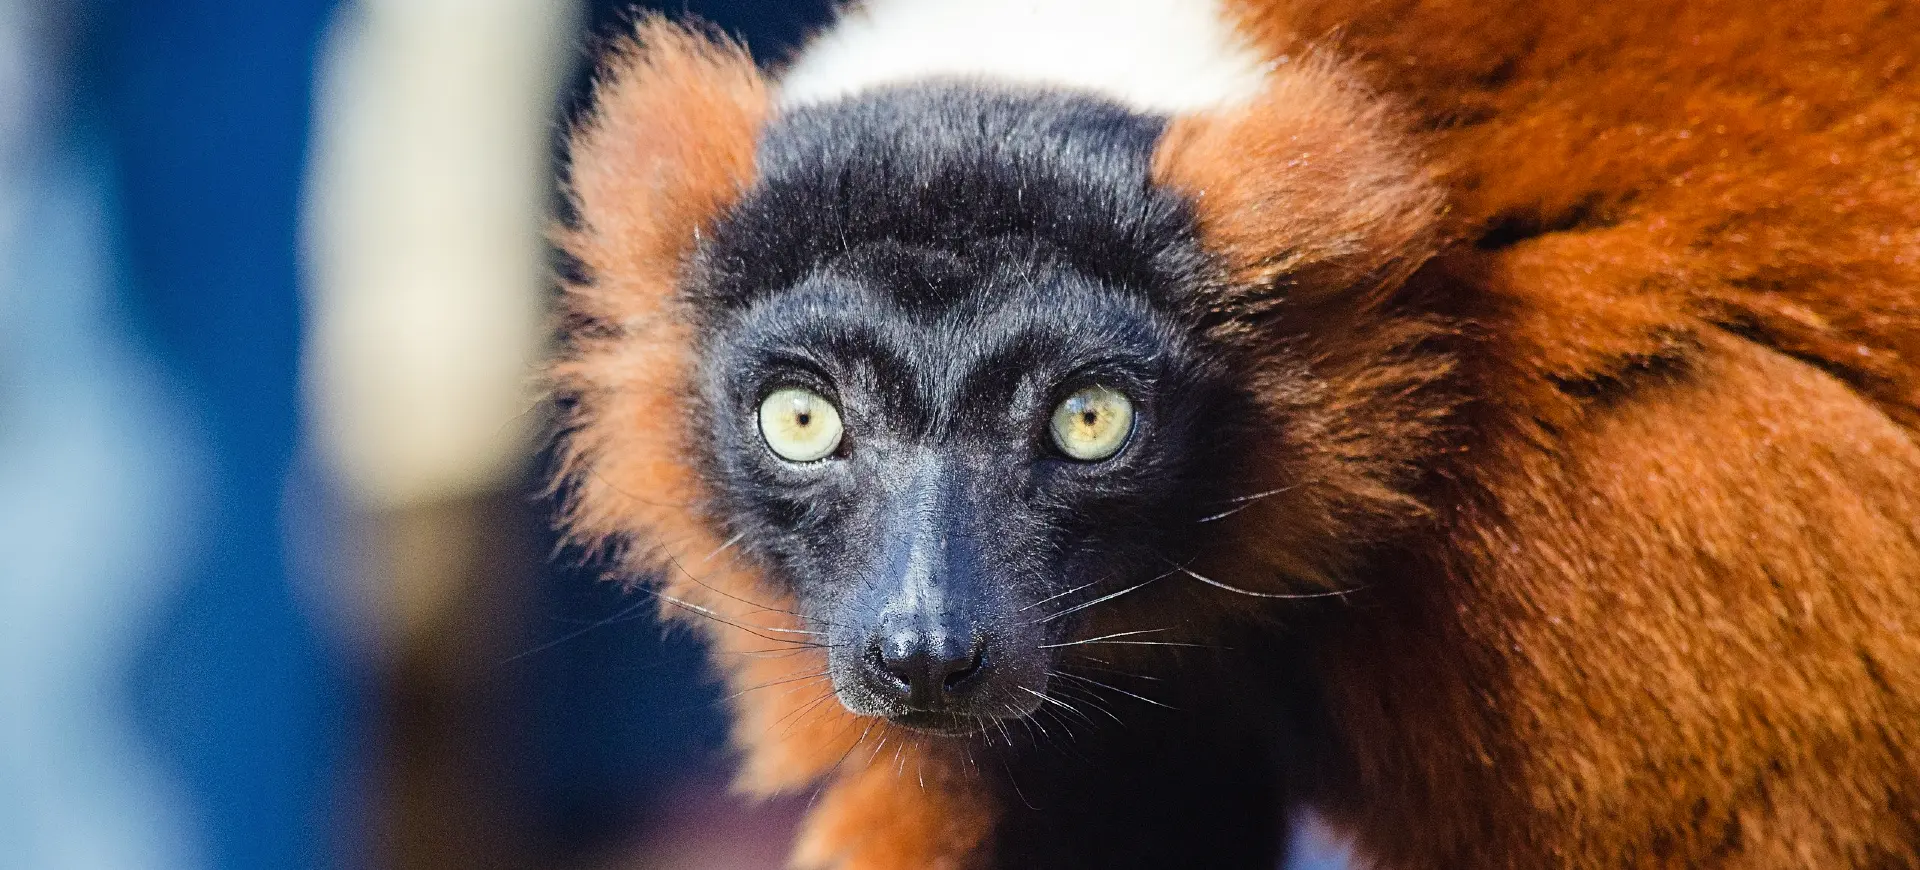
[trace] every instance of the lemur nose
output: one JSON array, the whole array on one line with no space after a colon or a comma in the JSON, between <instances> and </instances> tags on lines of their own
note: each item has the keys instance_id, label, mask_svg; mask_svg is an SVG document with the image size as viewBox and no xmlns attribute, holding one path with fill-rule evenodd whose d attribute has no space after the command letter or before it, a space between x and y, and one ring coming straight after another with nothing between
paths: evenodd
<instances>
[{"instance_id":1,"label":"lemur nose","mask_svg":"<svg viewBox=\"0 0 1920 870\"><path fill-rule=\"evenodd\" d=\"M904 629L886 633L873 641L869 653L869 663L878 673L875 682L897 694L912 708L920 710L939 710L949 705L968 690L985 669L985 639L976 637L963 637L943 632L933 633L917 629Z\"/></svg>"}]
</instances>

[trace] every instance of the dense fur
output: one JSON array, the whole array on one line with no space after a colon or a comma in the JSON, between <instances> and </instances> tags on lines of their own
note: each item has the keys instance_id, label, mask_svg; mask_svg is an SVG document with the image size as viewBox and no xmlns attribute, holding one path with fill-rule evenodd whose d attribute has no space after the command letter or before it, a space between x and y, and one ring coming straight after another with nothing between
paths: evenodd
<instances>
[{"instance_id":1,"label":"dense fur","mask_svg":"<svg viewBox=\"0 0 1920 870\"><path fill-rule=\"evenodd\" d=\"M1333 31L1370 80L1412 104L1411 122L1449 190L1453 246L1432 271L1467 330L1460 352L1470 423L1430 498L1440 521L1379 578L1380 610L1329 620L1322 649L1336 724L1349 748L1340 807L1384 866L1916 866L1920 842L1915 776L1920 770L1920 643L1911 626L1920 609L1920 466L1913 439L1920 392L1920 8L1911 4L1693 3L1518 6L1479 3L1243 4L1243 13L1278 51L1295 51Z\"/></svg>"},{"instance_id":2,"label":"dense fur","mask_svg":"<svg viewBox=\"0 0 1920 870\"><path fill-rule=\"evenodd\" d=\"M779 266L744 246L725 269L700 254L779 161L757 153L775 99L749 60L724 44L653 22L607 64L592 117L575 136L571 184L580 224L559 237L584 274L568 291L572 330L555 379L573 403L566 468L575 534L621 552L630 577L659 576L664 610L706 626L734 690L745 787L764 793L828 782L796 852L801 865L858 868L1002 866L1255 866L1270 858L1279 798L1270 765L1287 763L1287 790L1324 810L1384 867L1920 866L1920 224L1920 7L1907 3L1490 4L1241 0L1232 10L1241 31L1274 59L1264 97L1174 117L1156 146L1153 183L1184 201L1165 233L1194 233L1207 256L1166 301L1242 380L1251 423L1228 439L1244 456L1228 510L1193 531L1192 584L1159 585L1095 611L1082 636L1178 623L1189 641L1226 641L1231 653L1130 647L1111 666L1180 678L1173 711L1119 709L1132 728L1098 727L1073 750L1009 745L982 766L981 745L927 738L852 715L804 682L822 669L790 593L734 535L700 462L699 343L719 275ZM1200 583L1200 578L1274 596L1352 589L1332 602L1258 599ZM743 278L740 293L782 283Z\"/></svg>"}]
</instances>

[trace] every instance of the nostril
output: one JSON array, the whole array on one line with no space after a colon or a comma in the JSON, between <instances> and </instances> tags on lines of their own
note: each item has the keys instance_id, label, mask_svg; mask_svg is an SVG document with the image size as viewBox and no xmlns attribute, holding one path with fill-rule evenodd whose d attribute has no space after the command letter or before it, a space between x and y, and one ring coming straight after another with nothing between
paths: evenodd
<instances>
[{"instance_id":1,"label":"nostril","mask_svg":"<svg viewBox=\"0 0 1920 870\"><path fill-rule=\"evenodd\" d=\"M868 643L864 656L866 668L871 675L871 685L876 691L896 695L911 706L921 709L940 708L957 700L986 669L984 638L974 638L971 643L951 634L914 631L903 631L879 636Z\"/></svg>"},{"instance_id":2,"label":"nostril","mask_svg":"<svg viewBox=\"0 0 1920 870\"><path fill-rule=\"evenodd\" d=\"M911 666L900 657L889 655L880 640L876 638L870 642L866 651L866 658L869 671L892 683L893 687L903 692L909 691L913 682Z\"/></svg>"},{"instance_id":3,"label":"nostril","mask_svg":"<svg viewBox=\"0 0 1920 870\"><path fill-rule=\"evenodd\" d=\"M983 670L985 659L985 643L976 641L969 658L960 663L959 668L950 672L943 681L943 688L949 692L957 691L969 680Z\"/></svg>"}]
</instances>

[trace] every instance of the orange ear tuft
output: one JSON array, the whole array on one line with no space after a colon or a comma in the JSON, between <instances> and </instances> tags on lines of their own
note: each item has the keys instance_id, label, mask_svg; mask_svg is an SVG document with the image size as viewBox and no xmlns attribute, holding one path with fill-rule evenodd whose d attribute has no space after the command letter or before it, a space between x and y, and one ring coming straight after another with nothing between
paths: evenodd
<instances>
[{"instance_id":1,"label":"orange ear tuft","mask_svg":"<svg viewBox=\"0 0 1920 870\"><path fill-rule=\"evenodd\" d=\"M692 250L698 228L718 216L753 179L756 137L770 110L769 86L742 47L722 39L713 39L658 18L643 20L634 33L614 49L595 86L593 111L572 135L569 189L580 219L580 230L561 232L562 247L589 267L594 286L580 289L588 312L618 323L655 314L670 297L681 261Z\"/></svg>"},{"instance_id":2,"label":"orange ear tuft","mask_svg":"<svg viewBox=\"0 0 1920 870\"><path fill-rule=\"evenodd\" d=\"M1311 58L1274 73L1268 90L1254 102L1229 109L1175 118L1156 153L1155 180L1189 196L1195 204L1203 245L1223 260L1230 284L1258 298L1282 281L1296 301L1310 303L1352 291L1367 299L1400 283L1433 252L1442 195L1425 175L1382 101L1333 63Z\"/></svg>"}]
</instances>

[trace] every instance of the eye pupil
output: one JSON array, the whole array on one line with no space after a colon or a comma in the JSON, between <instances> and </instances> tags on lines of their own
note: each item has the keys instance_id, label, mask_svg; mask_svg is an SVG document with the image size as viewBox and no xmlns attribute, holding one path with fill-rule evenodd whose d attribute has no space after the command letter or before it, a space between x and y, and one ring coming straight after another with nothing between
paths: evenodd
<instances>
[{"instance_id":1,"label":"eye pupil","mask_svg":"<svg viewBox=\"0 0 1920 870\"><path fill-rule=\"evenodd\" d=\"M789 462L810 463L833 455L840 446L843 430L838 410L825 397L806 389L796 387L777 390L763 399L758 412L760 431L764 441L774 454Z\"/></svg>"},{"instance_id":2,"label":"eye pupil","mask_svg":"<svg viewBox=\"0 0 1920 870\"><path fill-rule=\"evenodd\" d=\"M1053 413L1051 431L1054 444L1061 452L1072 458L1088 462L1108 459L1124 446L1132 432L1134 411L1131 400L1122 393L1103 386L1092 386L1078 391L1059 404Z\"/></svg>"}]
</instances>

